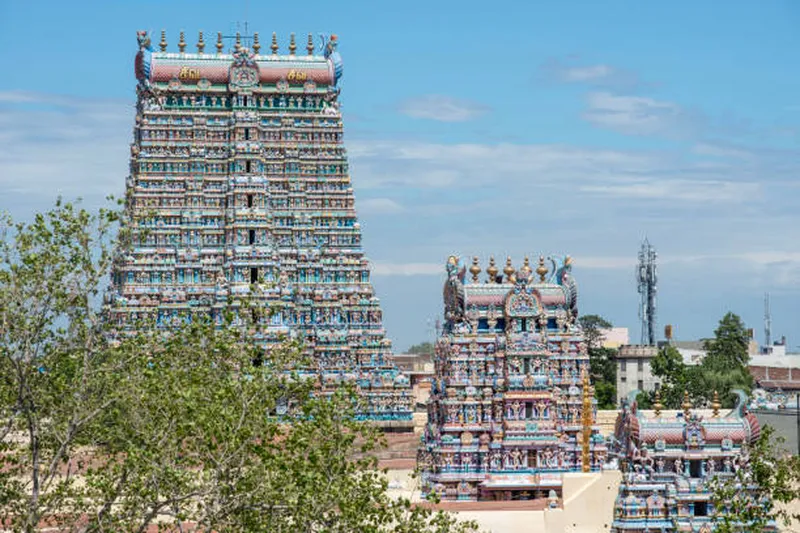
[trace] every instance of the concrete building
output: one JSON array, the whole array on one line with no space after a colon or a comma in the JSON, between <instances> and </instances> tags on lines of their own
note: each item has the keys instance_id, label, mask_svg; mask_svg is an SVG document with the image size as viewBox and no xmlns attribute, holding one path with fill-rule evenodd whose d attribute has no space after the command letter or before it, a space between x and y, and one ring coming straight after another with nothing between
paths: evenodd
<instances>
[{"instance_id":1,"label":"concrete building","mask_svg":"<svg viewBox=\"0 0 800 533\"><path fill-rule=\"evenodd\" d=\"M602 347L607 348L617 349L621 346L629 344L629 331L627 327L613 327L611 328L601 330L603 336L602 343Z\"/></svg>"},{"instance_id":2,"label":"concrete building","mask_svg":"<svg viewBox=\"0 0 800 533\"><path fill-rule=\"evenodd\" d=\"M656 390L660 385L660 380L652 374L651 367L652 360L658 353L659 348L655 346L639 345L624 345L619 348L617 359L617 380L616 384L617 394L617 405L621 404L621 400L625 398L634 390L638 390L647 392Z\"/></svg>"}]
</instances>

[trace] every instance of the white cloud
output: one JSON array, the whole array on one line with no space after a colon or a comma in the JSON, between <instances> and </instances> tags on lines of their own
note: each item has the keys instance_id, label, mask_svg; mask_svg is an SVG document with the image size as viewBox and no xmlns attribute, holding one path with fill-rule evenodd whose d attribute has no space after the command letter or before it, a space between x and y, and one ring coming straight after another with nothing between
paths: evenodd
<instances>
[{"instance_id":1,"label":"white cloud","mask_svg":"<svg viewBox=\"0 0 800 533\"><path fill-rule=\"evenodd\" d=\"M486 106L477 102L440 95L429 95L405 100L399 104L398 109L400 113L414 118L431 120L443 122L463 122L472 120L484 114L490 109Z\"/></svg>"},{"instance_id":2,"label":"white cloud","mask_svg":"<svg viewBox=\"0 0 800 533\"><path fill-rule=\"evenodd\" d=\"M581 84L594 87L604 87L622 89L635 89L645 85L637 74L628 70L606 64L576 64L571 60L565 60L554 58L541 65L539 69L545 80L553 82Z\"/></svg>"},{"instance_id":3,"label":"white cloud","mask_svg":"<svg viewBox=\"0 0 800 533\"><path fill-rule=\"evenodd\" d=\"M400 263L376 262L372 264L371 271L373 275L380 276L403 276L434 275L442 275L445 271L444 263L440 264L432 263Z\"/></svg>"},{"instance_id":4,"label":"white cloud","mask_svg":"<svg viewBox=\"0 0 800 533\"><path fill-rule=\"evenodd\" d=\"M740 203L754 200L760 193L760 187L758 183L742 183L706 180L698 181L676 179L669 181L664 180L634 181L626 180L619 182L613 182L601 185L589 185L581 186L581 190L611 196L647 199L669 199L687 202L722 203Z\"/></svg>"},{"instance_id":5,"label":"white cloud","mask_svg":"<svg viewBox=\"0 0 800 533\"><path fill-rule=\"evenodd\" d=\"M357 206L358 212L362 214L397 214L405 211L405 208L397 202L388 198L371 198L359 202Z\"/></svg>"},{"instance_id":6,"label":"white cloud","mask_svg":"<svg viewBox=\"0 0 800 533\"><path fill-rule=\"evenodd\" d=\"M583 118L594 125L629 135L645 135L684 136L699 132L705 119L698 114L692 113L675 103L641 96L618 95L606 92L589 92L586 98L587 108L583 114Z\"/></svg>"},{"instance_id":7,"label":"white cloud","mask_svg":"<svg viewBox=\"0 0 800 533\"><path fill-rule=\"evenodd\" d=\"M50 201L57 193L68 196L103 197L111 192L122 197L127 169L128 146L131 141L132 105L125 101L95 100L16 91L0 93L0 188L6 209L16 203L24 196L39 196Z\"/></svg>"}]
</instances>

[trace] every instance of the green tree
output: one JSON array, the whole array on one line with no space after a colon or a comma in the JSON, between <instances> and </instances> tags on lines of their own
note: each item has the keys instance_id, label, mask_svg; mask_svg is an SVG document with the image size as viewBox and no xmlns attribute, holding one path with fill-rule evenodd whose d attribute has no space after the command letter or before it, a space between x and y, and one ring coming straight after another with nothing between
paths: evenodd
<instances>
[{"instance_id":1,"label":"green tree","mask_svg":"<svg viewBox=\"0 0 800 533\"><path fill-rule=\"evenodd\" d=\"M719 475L711 480L712 501L716 510L715 521L715 531L726 533L742 532L757 533L774 530L773 525L788 526L792 520L800 520L800 514L794 512L789 504L796 504L798 497L797 487L800 486L800 456L787 454L781 449L782 439L774 437L774 430L769 426L764 426L758 439L746 452L749 459L746 468L741 468L731 477L723 477Z\"/></svg>"},{"instance_id":2,"label":"green tree","mask_svg":"<svg viewBox=\"0 0 800 533\"><path fill-rule=\"evenodd\" d=\"M590 365L590 374L595 390L595 396L599 409L616 409L616 350L602 347L603 329L608 329L612 327L611 323L599 315L583 315L577 320L582 329L588 352Z\"/></svg>"},{"instance_id":3,"label":"green tree","mask_svg":"<svg viewBox=\"0 0 800 533\"><path fill-rule=\"evenodd\" d=\"M0 520L11 531L34 532L43 522L64 531L144 531L159 521L183 530L195 523L206 531L386 531L453 532L472 531L472 525L389 496L387 482L371 452L383 443L379 429L357 419L359 396L355 388L346 385L329 397L319 395L315 375L295 371L301 358L298 346L289 344L270 350L264 365L257 362L264 350L252 342L259 314L247 312L248 301L240 301L238 316L228 311L222 328L195 315L184 327L165 333L142 323L138 335L115 338L102 316L98 303L112 258L114 213L106 210L94 215L68 204L61 204L26 225L3 218L0 275ZM232 325L244 319L244 327Z\"/></svg>"},{"instance_id":4,"label":"green tree","mask_svg":"<svg viewBox=\"0 0 800 533\"><path fill-rule=\"evenodd\" d=\"M714 392L718 391L723 407L730 408L736 404L736 395L732 391L739 389L748 393L752 390L753 380L747 366L749 359L747 348L749 336L744 324L738 316L728 312L720 321L713 339L706 340L704 344L707 354L701 364L695 366L685 365L681 355L675 347L668 345L661 349L652 363L652 374L661 378L662 384L660 391L662 404L668 409L679 409L683 401L684 391L688 392L693 402L697 405L707 404L712 400ZM649 394L652 404L653 394Z\"/></svg>"},{"instance_id":5,"label":"green tree","mask_svg":"<svg viewBox=\"0 0 800 533\"><path fill-rule=\"evenodd\" d=\"M434 347L433 343L429 342L421 342L423 343L415 344L408 348L407 353L411 354L424 355L432 355L434 352Z\"/></svg>"},{"instance_id":6,"label":"green tree","mask_svg":"<svg viewBox=\"0 0 800 533\"><path fill-rule=\"evenodd\" d=\"M736 398L732 391L739 388L749 394L753 387L753 379L748 369L749 355L748 349L749 341L749 334L740 317L734 313L728 312L720 321L716 329L714 338L705 341L704 346L707 354L701 365L701 370L698 374L698 381L696 389L697 394L700 398L710 401L714 391L718 391L724 407L731 407L735 404Z\"/></svg>"},{"instance_id":7,"label":"green tree","mask_svg":"<svg viewBox=\"0 0 800 533\"><path fill-rule=\"evenodd\" d=\"M684 392L690 388L692 370L683 361L682 355L674 346L666 345L660 349L658 353L651 363L651 370L654 376L661 378L661 384L659 390L661 402L667 409L680 409L683 399ZM648 393L649 399L648 404L652 406L654 393Z\"/></svg>"}]
</instances>

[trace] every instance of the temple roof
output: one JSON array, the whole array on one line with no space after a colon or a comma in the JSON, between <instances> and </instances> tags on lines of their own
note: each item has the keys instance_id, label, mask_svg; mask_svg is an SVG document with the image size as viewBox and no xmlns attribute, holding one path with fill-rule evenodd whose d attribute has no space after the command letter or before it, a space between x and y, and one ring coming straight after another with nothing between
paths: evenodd
<instances>
[{"instance_id":1,"label":"temple roof","mask_svg":"<svg viewBox=\"0 0 800 533\"><path fill-rule=\"evenodd\" d=\"M309 34L305 52L298 54L294 34L290 35L289 54L280 54L276 34L272 38L271 51L262 55L257 33L247 40L252 40L251 47L243 45L239 33L230 52L222 52L226 48L221 33L217 34L217 42L208 52L201 32L196 46L197 52L186 53L187 44L181 31L178 51L167 51L166 32L161 32L160 51L154 51L148 32L137 32L139 51L136 57L136 77L142 83L169 83L178 80L183 85L207 85L249 82L253 84L269 84L286 83L286 90L292 86L309 89L309 84L316 86L335 86L342 73L342 60L337 50L338 40L334 34L328 38L321 36L318 48ZM236 69L250 70L255 73L254 78L242 78L236 75Z\"/></svg>"}]
</instances>

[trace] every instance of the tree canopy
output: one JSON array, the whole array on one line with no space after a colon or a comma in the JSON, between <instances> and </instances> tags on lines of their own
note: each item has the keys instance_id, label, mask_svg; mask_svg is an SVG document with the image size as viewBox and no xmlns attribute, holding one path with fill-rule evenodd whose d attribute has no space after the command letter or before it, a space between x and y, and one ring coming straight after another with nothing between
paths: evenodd
<instances>
[{"instance_id":1,"label":"tree canopy","mask_svg":"<svg viewBox=\"0 0 800 533\"><path fill-rule=\"evenodd\" d=\"M728 408L734 406L736 399L733 389L740 389L748 393L752 390L753 380L747 366L749 359L747 347L750 338L744 324L738 316L729 312L721 320L715 331L715 337L705 342L706 356L700 365L685 365L679 351L672 345L663 346L652 362L652 373L662 379L660 394L662 403L669 409L678 409L681 405L684 391L688 391L695 404L707 404L712 400L714 392L717 391L724 407Z\"/></svg>"},{"instance_id":2,"label":"tree canopy","mask_svg":"<svg viewBox=\"0 0 800 533\"><path fill-rule=\"evenodd\" d=\"M0 253L0 523L14 531L31 532L45 524L67 531L145 531L156 522L179 531L192 524L208 531L423 532L472 531L473 525L387 495L388 483L371 452L384 442L378 429L358 419L359 391L345 384L331 396L319 395L317 382L294 371L301 359L300 346L289 342L267 353L252 341L258 314L227 312L221 327L198 315L176 330L159 330L144 319L136 335L118 335L104 319L99 303L116 246L125 245L113 236L117 215L111 210L93 214L65 202L28 223L15 223L5 216L0 223L3 242ZM245 328L232 326L252 316ZM237 302L246 311L247 301Z\"/></svg>"},{"instance_id":3,"label":"tree canopy","mask_svg":"<svg viewBox=\"0 0 800 533\"><path fill-rule=\"evenodd\" d=\"M432 355L434 352L434 344L428 341L413 345L408 348L407 353L411 354L422 355Z\"/></svg>"},{"instance_id":4,"label":"tree canopy","mask_svg":"<svg viewBox=\"0 0 800 533\"><path fill-rule=\"evenodd\" d=\"M612 327L612 323L598 315L589 314L579 317L578 322L582 329L589 357L591 379L595 389L595 396L599 409L616 409L616 350L602 346L603 334L603 329L608 329Z\"/></svg>"}]
</instances>

